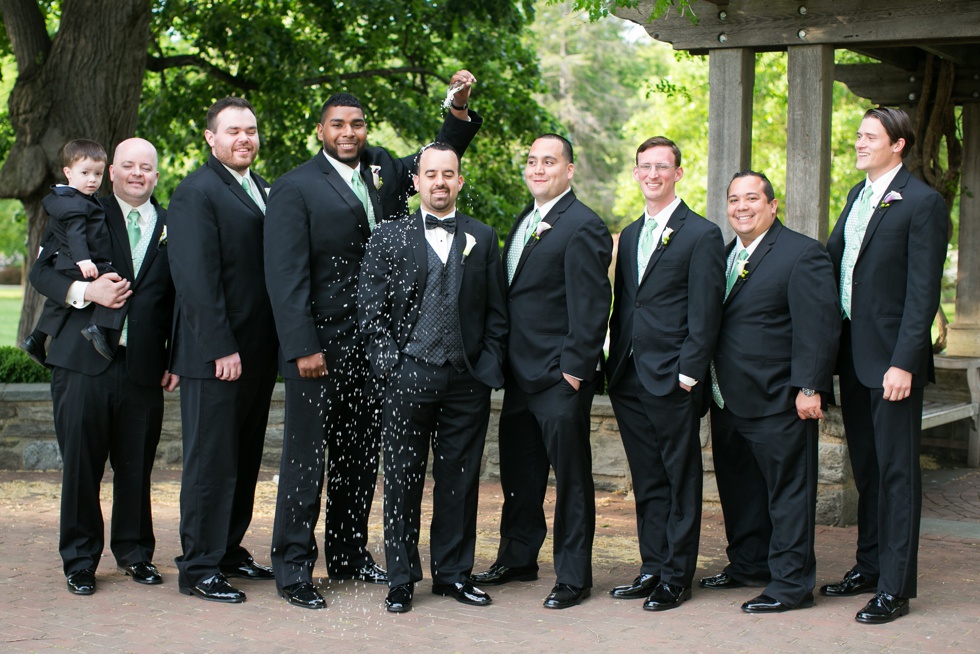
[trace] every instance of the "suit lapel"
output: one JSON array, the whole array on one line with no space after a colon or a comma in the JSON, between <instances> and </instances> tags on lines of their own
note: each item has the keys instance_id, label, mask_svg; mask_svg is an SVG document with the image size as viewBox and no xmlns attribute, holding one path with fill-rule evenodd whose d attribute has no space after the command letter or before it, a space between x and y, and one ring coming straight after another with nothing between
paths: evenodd
<instances>
[{"instance_id":1,"label":"suit lapel","mask_svg":"<svg viewBox=\"0 0 980 654\"><path fill-rule=\"evenodd\" d=\"M241 201L243 205L259 218L264 217L261 210L254 200L250 198L242 186L217 158L212 154L209 159L208 165L229 188L232 193ZM256 181L250 170L250 179ZM264 192L260 189L260 193L264 196Z\"/></svg>"},{"instance_id":2,"label":"suit lapel","mask_svg":"<svg viewBox=\"0 0 980 654\"><path fill-rule=\"evenodd\" d=\"M729 294L725 301L726 306L730 303L752 275L758 268L764 258L769 254L775 242L782 227L781 222L776 219L763 239L745 262L745 268L748 272L745 276L741 276L737 278ZM727 249L725 254L730 254L735 243L734 239Z\"/></svg>"},{"instance_id":3,"label":"suit lapel","mask_svg":"<svg viewBox=\"0 0 980 654\"><path fill-rule=\"evenodd\" d=\"M903 165L885 191L881 199L875 209L870 219L862 241L861 246L855 261L855 266L860 259L873 235L883 218L889 207L882 207L883 199L892 191L904 188L910 175L909 171Z\"/></svg>"},{"instance_id":4,"label":"suit lapel","mask_svg":"<svg viewBox=\"0 0 980 654\"><path fill-rule=\"evenodd\" d=\"M667 229L671 229L670 238L674 238L684 225L687 213L687 207L682 201L671 215L666 224L658 242L645 269L644 275L640 285L650 276L651 272L666 248L663 242L663 235ZM640 234L638 233L636 241L636 249L634 252L638 251L638 243ZM636 256L634 253L634 266L636 266L635 260Z\"/></svg>"},{"instance_id":5,"label":"suit lapel","mask_svg":"<svg viewBox=\"0 0 980 654\"><path fill-rule=\"evenodd\" d=\"M152 200L153 206L156 213L156 219L153 231L150 239L147 245L141 268L137 274L134 286L138 286L145 276L143 273L148 270L153 260L158 254L160 246L160 240L165 221L162 209L153 198Z\"/></svg>"},{"instance_id":6,"label":"suit lapel","mask_svg":"<svg viewBox=\"0 0 980 654\"><path fill-rule=\"evenodd\" d=\"M553 229L560 219L563 213L572 203L576 199L573 191L569 191L566 195L553 206L546 216L543 216L540 222L548 224ZM514 273L514 279L516 280L529 256L540 240L532 235L530 239L524 247ZM519 225L526 216L526 212L517 223ZM534 205L533 202L530 206L530 210L533 211ZM541 238L547 237L543 233Z\"/></svg>"},{"instance_id":7,"label":"suit lapel","mask_svg":"<svg viewBox=\"0 0 980 654\"><path fill-rule=\"evenodd\" d=\"M373 175L370 169L370 165L362 162L360 172L366 188L367 188L375 219L375 224L380 225L384 218L380 195L374 184ZM365 212L365 222L367 217Z\"/></svg>"},{"instance_id":8,"label":"suit lapel","mask_svg":"<svg viewBox=\"0 0 980 654\"><path fill-rule=\"evenodd\" d=\"M421 217L421 211L417 210L409 219L408 231L407 238L414 254L415 261L418 272L419 286L419 300L424 296L427 281L428 261L428 243L425 237Z\"/></svg>"},{"instance_id":9,"label":"suit lapel","mask_svg":"<svg viewBox=\"0 0 980 654\"><path fill-rule=\"evenodd\" d=\"M113 266L117 268L126 279L134 280L134 275L132 257L132 252L125 223L125 219L122 215L120 207L114 196L110 194L103 203L106 215L106 221L109 227L112 239L119 243L119 250L125 254L121 261L113 260Z\"/></svg>"},{"instance_id":10,"label":"suit lapel","mask_svg":"<svg viewBox=\"0 0 980 654\"><path fill-rule=\"evenodd\" d=\"M462 254L465 248L465 237L466 231L469 226L469 218L461 214L457 211L456 215L457 227L453 239L453 244L454 248L451 248L447 265L454 265L459 266L455 278L455 293L458 298L464 274L466 274L466 268ZM453 259L453 250L456 254L455 261Z\"/></svg>"}]
</instances>

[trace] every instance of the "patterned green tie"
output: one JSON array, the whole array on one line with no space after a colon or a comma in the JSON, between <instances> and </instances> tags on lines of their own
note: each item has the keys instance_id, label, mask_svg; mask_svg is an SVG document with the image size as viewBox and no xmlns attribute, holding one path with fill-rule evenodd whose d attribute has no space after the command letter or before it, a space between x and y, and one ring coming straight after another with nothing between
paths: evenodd
<instances>
[{"instance_id":1,"label":"patterned green tie","mask_svg":"<svg viewBox=\"0 0 980 654\"><path fill-rule=\"evenodd\" d=\"M512 283L519 262L524 248L529 241L541 219L540 211L536 207L530 216L523 220L523 227L519 228L512 241L506 257L506 269L508 277L508 284ZM524 244L519 247L517 245L518 241Z\"/></svg>"},{"instance_id":2,"label":"patterned green tie","mask_svg":"<svg viewBox=\"0 0 980 654\"><path fill-rule=\"evenodd\" d=\"M358 170L354 172L352 179L352 187L356 195L361 202L366 212L368 220L369 228L373 232L376 226L376 222L368 190Z\"/></svg>"},{"instance_id":3,"label":"patterned green tie","mask_svg":"<svg viewBox=\"0 0 980 654\"><path fill-rule=\"evenodd\" d=\"M846 219L844 230L844 240L845 244L842 256L840 275L840 292L842 313L845 318L850 318L851 308L852 276L861 245L871 217L871 209L870 202L872 194L872 185L866 183L865 187L853 204L851 211Z\"/></svg>"},{"instance_id":4,"label":"patterned green tie","mask_svg":"<svg viewBox=\"0 0 980 654\"><path fill-rule=\"evenodd\" d=\"M656 231L658 224L654 219L645 220L644 225L639 239L637 253L638 284L642 280L654 248L654 243L653 236Z\"/></svg>"},{"instance_id":5,"label":"patterned green tie","mask_svg":"<svg viewBox=\"0 0 980 654\"><path fill-rule=\"evenodd\" d=\"M126 221L128 238L131 248L131 252L135 252L137 246L141 238L141 229L138 223L138 221L140 214L135 208L127 216Z\"/></svg>"},{"instance_id":6,"label":"patterned green tie","mask_svg":"<svg viewBox=\"0 0 980 654\"><path fill-rule=\"evenodd\" d=\"M538 224L542 221L542 216L539 210L535 208L530 221L526 227L523 242L525 246L534 235Z\"/></svg>"},{"instance_id":7,"label":"patterned green tie","mask_svg":"<svg viewBox=\"0 0 980 654\"><path fill-rule=\"evenodd\" d=\"M733 260L729 269L727 276L725 298L727 298L742 271L739 264L745 261L748 257L748 251L743 248Z\"/></svg>"}]
</instances>

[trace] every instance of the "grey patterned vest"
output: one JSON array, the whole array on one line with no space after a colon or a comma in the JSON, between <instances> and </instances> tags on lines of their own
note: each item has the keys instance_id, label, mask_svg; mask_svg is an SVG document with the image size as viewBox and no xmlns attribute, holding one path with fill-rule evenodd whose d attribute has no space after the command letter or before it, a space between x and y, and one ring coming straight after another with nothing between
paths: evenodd
<instances>
[{"instance_id":1,"label":"grey patterned vest","mask_svg":"<svg viewBox=\"0 0 980 654\"><path fill-rule=\"evenodd\" d=\"M404 349L405 353L432 365L442 365L448 362L459 372L465 371L464 351L459 322L458 302L455 293L459 254L454 240L445 266L432 247L426 243L428 272L426 287L424 292L417 322Z\"/></svg>"}]
</instances>

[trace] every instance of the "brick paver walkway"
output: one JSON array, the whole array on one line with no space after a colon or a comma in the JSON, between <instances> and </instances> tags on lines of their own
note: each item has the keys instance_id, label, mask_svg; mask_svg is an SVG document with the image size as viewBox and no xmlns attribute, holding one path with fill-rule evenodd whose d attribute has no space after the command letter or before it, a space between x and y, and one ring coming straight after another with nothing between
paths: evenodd
<instances>
[{"instance_id":1,"label":"brick paver walkway","mask_svg":"<svg viewBox=\"0 0 980 654\"><path fill-rule=\"evenodd\" d=\"M488 589L495 601L489 608L468 607L430 593L428 579L417 588L414 611L401 615L387 614L382 607L386 589L357 582L320 582L330 608L317 612L290 606L275 595L274 583L241 583L249 598L244 605L220 605L177 594L174 558L178 553L178 471L155 471L154 500L158 542L156 561L166 578L162 587L139 586L117 572L108 551L98 572L98 592L92 597L75 597L66 591L57 550L59 478L58 473L0 473L0 651L141 652L296 652L324 651L477 652L679 651L686 652L980 652L980 471L946 470L927 472L920 558L919 598L913 601L911 614L887 626L858 625L852 618L869 596L836 599L818 598L815 608L770 616L749 616L739 610L740 603L757 593L754 588L725 591L694 590L694 598L677 609L661 613L643 612L640 601L615 601L606 594L609 588L632 578L638 570L632 503L619 494L599 493L594 596L579 606L557 612L540 606L554 580L549 554L542 557L541 580ZM856 528L819 527L817 532L818 584L835 580L852 565ZM246 543L261 562L268 562L274 495L271 471L263 471L256 517ZM482 484L478 567L493 562L501 496L498 483ZM719 512L705 513L698 577L716 572L724 565L724 535ZM378 559L382 561L379 501L370 537Z\"/></svg>"}]
</instances>

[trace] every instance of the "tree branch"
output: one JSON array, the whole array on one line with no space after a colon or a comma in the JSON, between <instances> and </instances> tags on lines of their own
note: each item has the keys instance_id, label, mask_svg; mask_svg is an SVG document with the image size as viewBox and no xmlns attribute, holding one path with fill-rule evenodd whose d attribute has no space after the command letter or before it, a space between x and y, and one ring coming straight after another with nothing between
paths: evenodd
<instances>
[{"instance_id":1,"label":"tree branch","mask_svg":"<svg viewBox=\"0 0 980 654\"><path fill-rule=\"evenodd\" d=\"M450 80L430 69L414 66L371 69L335 75L325 75L301 80L302 86L311 86L337 80L344 81L354 79L359 79L371 77L386 77L408 73L415 73L434 77L448 84Z\"/></svg>"},{"instance_id":2,"label":"tree branch","mask_svg":"<svg viewBox=\"0 0 980 654\"><path fill-rule=\"evenodd\" d=\"M209 75L234 87L246 91L255 91L259 89L259 85L255 81L234 75L214 65L197 55L178 55L157 57L148 53L146 69L155 72L161 72L171 68L190 67L200 68Z\"/></svg>"},{"instance_id":3,"label":"tree branch","mask_svg":"<svg viewBox=\"0 0 980 654\"><path fill-rule=\"evenodd\" d=\"M51 40L47 33L44 14L35 0L0 0L0 10L18 67L19 77L24 80L28 79L38 73L51 49Z\"/></svg>"}]
</instances>

